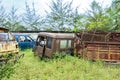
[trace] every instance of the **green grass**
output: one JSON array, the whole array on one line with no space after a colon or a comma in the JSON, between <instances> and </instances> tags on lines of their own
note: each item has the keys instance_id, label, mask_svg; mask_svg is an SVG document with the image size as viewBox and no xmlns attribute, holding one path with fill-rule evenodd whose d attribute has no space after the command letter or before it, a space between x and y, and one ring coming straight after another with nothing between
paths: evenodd
<instances>
[{"instance_id":1,"label":"green grass","mask_svg":"<svg viewBox=\"0 0 120 80\"><path fill-rule=\"evenodd\" d=\"M38 57L34 57L34 56L31 50L27 50L23 52L21 52L25 54L24 58L23 58L15 65L14 74L12 74L8 80L120 80L120 66L107 66L102 64L102 62L98 61L99 62L84 61L86 60L79 59L76 57L71 56L67 56L61 59L59 58L56 59L42 60Z\"/></svg>"}]
</instances>

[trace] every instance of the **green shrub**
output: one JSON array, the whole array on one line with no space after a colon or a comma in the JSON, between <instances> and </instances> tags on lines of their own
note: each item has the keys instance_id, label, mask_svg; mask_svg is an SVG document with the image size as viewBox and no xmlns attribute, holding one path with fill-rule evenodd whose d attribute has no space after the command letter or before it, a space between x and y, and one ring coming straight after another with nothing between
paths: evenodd
<instances>
[{"instance_id":1,"label":"green shrub","mask_svg":"<svg viewBox=\"0 0 120 80\"><path fill-rule=\"evenodd\" d=\"M14 67L14 63L10 61L6 62L8 63L3 63L0 67L0 79L5 79L9 78L11 74L13 74Z\"/></svg>"},{"instance_id":2,"label":"green shrub","mask_svg":"<svg viewBox=\"0 0 120 80\"><path fill-rule=\"evenodd\" d=\"M0 80L4 79L3 80L9 79L9 78L14 72L15 67L15 63L19 62L19 59L17 58L20 58L19 55L15 55L9 54L10 55L6 55L2 56L6 59L0 62L1 63L0 66Z\"/></svg>"},{"instance_id":3,"label":"green shrub","mask_svg":"<svg viewBox=\"0 0 120 80\"><path fill-rule=\"evenodd\" d=\"M67 54L64 52L59 53L61 52L55 52L57 53L54 53L53 57L54 59L59 58L64 58Z\"/></svg>"}]
</instances>

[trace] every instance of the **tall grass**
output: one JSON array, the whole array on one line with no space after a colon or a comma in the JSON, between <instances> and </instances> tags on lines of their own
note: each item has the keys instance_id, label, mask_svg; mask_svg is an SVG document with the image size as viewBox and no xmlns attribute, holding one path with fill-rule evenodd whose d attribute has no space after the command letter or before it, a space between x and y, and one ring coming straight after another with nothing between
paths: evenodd
<instances>
[{"instance_id":1,"label":"tall grass","mask_svg":"<svg viewBox=\"0 0 120 80\"><path fill-rule=\"evenodd\" d=\"M24 58L20 60L20 62L15 65L14 74L12 74L8 80L120 80L120 66L107 66L101 63L103 62L100 61L94 62L82 60L83 59L78 59L77 57L69 56L69 55L62 58L56 58L52 59L42 60L38 57L34 57L34 56L31 50L28 50L24 51L24 55L25 54Z\"/></svg>"},{"instance_id":2,"label":"tall grass","mask_svg":"<svg viewBox=\"0 0 120 80\"><path fill-rule=\"evenodd\" d=\"M6 62L8 63L2 63L0 66L0 80L3 79L5 80L9 78L11 75L11 74L15 73L13 72L14 70L14 63L10 61Z\"/></svg>"}]
</instances>

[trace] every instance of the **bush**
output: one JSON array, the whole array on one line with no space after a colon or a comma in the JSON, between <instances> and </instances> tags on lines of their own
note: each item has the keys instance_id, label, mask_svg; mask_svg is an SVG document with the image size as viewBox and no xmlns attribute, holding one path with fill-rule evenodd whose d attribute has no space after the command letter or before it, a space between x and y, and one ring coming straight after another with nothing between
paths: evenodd
<instances>
[{"instance_id":1,"label":"bush","mask_svg":"<svg viewBox=\"0 0 120 80\"><path fill-rule=\"evenodd\" d=\"M64 58L67 54L64 52L58 53L60 52L56 52L55 54L54 52L53 58L55 59L60 58L60 59Z\"/></svg>"},{"instance_id":2,"label":"bush","mask_svg":"<svg viewBox=\"0 0 120 80\"><path fill-rule=\"evenodd\" d=\"M0 67L0 79L5 79L9 78L11 74L13 74L14 67L14 63L10 61L6 62L8 63L3 63Z\"/></svg>"}]
</instances>

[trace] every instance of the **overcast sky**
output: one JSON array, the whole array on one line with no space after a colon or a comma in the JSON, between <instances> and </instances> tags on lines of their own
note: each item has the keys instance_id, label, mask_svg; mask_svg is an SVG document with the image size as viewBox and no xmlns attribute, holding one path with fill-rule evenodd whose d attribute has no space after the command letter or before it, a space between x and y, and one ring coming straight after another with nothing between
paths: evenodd
<instances>
[{"instance_id":1,"label":"overcast sky","mask_svg":"<svg viewBox=\"0 0 120 80\"><path fill-rule=\"evenodd\" d=\"M12 6L14 5L16 9L17 8L18 9L18 13L23 13L25 9L25 3L26 1L29 5L33 5L32 4L33 1L35 4L35 8L38 14L43 15L45 14L45 10L49 11L50 10L48 6L49 5L50 5L51 0L2 0L3 3L2 3L7 11L9 11ZM89 9L89 7L90 3L94 0L73 0L73 3L72 7L75 8L78 6L79 6L79 12L82 13L87 9ZM112 3L110 2L113 0L96 0L96 1L101 3L103 6L106 6ZM65 2L70 1L72 0L63 0Z\"/></svg>"}]
</instances>

